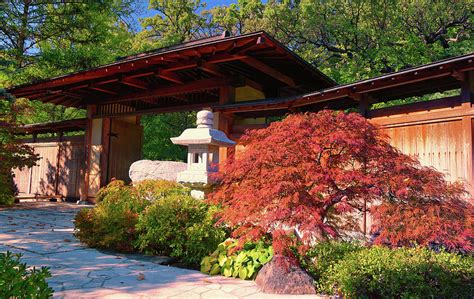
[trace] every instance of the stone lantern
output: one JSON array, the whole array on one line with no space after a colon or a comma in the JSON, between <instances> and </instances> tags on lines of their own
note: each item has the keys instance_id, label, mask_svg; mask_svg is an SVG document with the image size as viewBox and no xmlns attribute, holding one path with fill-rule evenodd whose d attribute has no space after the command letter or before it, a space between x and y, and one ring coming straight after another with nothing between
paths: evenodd
<instances>
[{"instance_id":1,"label":"stone lantern","mask_svg":"<svg viewBox=\"0 0 474 299\"><path fill-rule=\"evenodd\" d=\"M234 147L236 143L228 138L224 132L213 129L213 113L206 110L202 110L197 113L197 128L193 128L187 129L178 137L171 138L171 141L175 144L183 145L188 147L187 164L187 168L185 171L178 173L177 178L178 182L202 185L207 185L212 183L212 174L217 172L217 165L219 161L219 147Z\"/></svg>"}]
</instances>

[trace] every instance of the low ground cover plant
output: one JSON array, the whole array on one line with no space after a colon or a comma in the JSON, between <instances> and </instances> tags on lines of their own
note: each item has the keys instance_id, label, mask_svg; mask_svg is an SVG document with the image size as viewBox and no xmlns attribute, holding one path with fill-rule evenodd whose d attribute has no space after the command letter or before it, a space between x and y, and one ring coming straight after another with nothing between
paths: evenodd
<instances>
[{"instance_id":1,"label":"low ground cover plant","mask_svg":"<svg viewBox=\"0 0 474 299\"><path fill-rule=\"evenodd\" d=\"M76 236L90 247L109 249L125 252L141 251L148 254L158 254L174 257L184 264L194 266L198 265L202 258L212 252L227 236L226 230L221 227L215 227L214 215L217 208L202 201L190 197L190 190L177 183L158 180L147 180L132 186L127 185L121 181L114 181L100 190L97 197L98 201L95 207L81 210L77 215L75 219Z\"/></svg>"},{"instance_id":2,"label":"low ground cover plant","mask_svg":"<svg viewBox=\"0 0 474 299\"><path fill-rule=\"evenodd\" d=\"M228 239L217 246L217 249L209 256L203 258L201 262L201 272L212 275L220 274L229 277L237 277L241 279L254 279L262 266L271 260L273 256L273 249L269 242L265 242L263 241L246 243L241 249L237 249L239 244L236 240Z\"/></svg>"},{"instance_id":3,"label":"low ground cover plant","mask_svg":"<svg viewBox=\"0 0 474 299\"><path fill-rule=\"evenodd\" d=\"M334 254L341 259L332 259L330 265L314 272L309 270L318 277L317 286L320 292L343 295L347 298L471 298L474 293L474 260L472 256L462 256L458 254L443 251L437 252L422 247L392 249L380 246L374 246L369 248L352 248L353 252L347 252L343 255ZM326 256L323 250L314 256L319 261ZM342 247L331 244L337 251Z\"/></svg>"},{"instance_id":4,"label":"low ground cover plant","mask_svg":"<svg viewBox=\"0 0 474 299\"><path fill-rule=\"evenodd\" d=\"M29 269L26 264L21 262L21 255L8 252L4 253L0 253L0 298L47 298L51 297L53 293L53 289L49 287L46 281L51 275L48 269L44 267L40 269L35 268Z\"/></svg>"}]
</instances>

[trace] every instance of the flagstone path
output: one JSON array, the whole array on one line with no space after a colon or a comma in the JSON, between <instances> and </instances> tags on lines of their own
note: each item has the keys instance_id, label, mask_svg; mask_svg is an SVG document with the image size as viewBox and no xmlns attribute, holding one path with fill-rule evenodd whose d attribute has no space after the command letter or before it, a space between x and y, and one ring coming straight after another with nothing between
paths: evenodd
<instances>
[{"instance_id":1,"label":"flagstone path","mask_svg":"<svg viewBox=\"0 0 474 299\"><path fill-rule=\"evenodd\" d=\"M53 276L48 281L50 286L55 290L54 298L210 298L321 298L317 296L302 296L274 295L261 293L253 281L246 281L218 276L208 276L196 271L161 265L163 258L138 255L126 255L113 252L104 252L89 248L80 243L73 235L73 220L76 212L85 207L73 204L49 203L27 203L19 204L12 208L0 208L0 252L10 251L23 254L22 261L35 267L48 266Z\"/></svg>"}]
</instances>

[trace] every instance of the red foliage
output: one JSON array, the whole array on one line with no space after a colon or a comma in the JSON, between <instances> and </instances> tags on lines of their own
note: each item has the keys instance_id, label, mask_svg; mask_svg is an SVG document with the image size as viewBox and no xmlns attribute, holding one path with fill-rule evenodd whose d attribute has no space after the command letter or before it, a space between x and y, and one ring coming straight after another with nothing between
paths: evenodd
<instances>
[{"instance_id":1,"label":"red foliage","mask_svg":"<svg viewBox=\"0 0 474 299\"><path fill-rule=\"evenodd\" d=\"M359 231L360 212L364 210L364 201L373 206L373 229L378 232L376 243L389 243L393 245L406 245L414 242L423 245L433 242L439 242L451 247L470 248L472 239L470 204L464 200L465 191L460 184L450 184L444 180L443 175L433 169L421 166L417 160L401 153L389 144L388 137L358 114L346 114L341 112L323 111L318 113L292 115L280 122L273 123L266 129L250 131L240 139L246 146L245 151L223 164L219 174L220 184L209 197L210 202L222 205L224 209L220 220L236 228L233 235L242 239L257 239L268 233L273 235L276 250L283 254L288 243L278 244L282 236L293 232L296 227L302 234L303 245L309 241L340 237L350 232Z\"/></svg>"}]
</instances>

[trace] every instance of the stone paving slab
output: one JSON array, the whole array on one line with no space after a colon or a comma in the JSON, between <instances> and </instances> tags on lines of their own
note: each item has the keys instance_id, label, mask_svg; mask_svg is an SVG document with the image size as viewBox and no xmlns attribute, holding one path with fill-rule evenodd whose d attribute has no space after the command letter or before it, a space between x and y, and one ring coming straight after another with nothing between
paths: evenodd
<instances>
[{"instance_id":1,"label":"stone paving slab","mask_svg":"<svg viewBox=\"0 0 474 299\"><path fill-rule=\"evenodd\" d=\"M75 213L85 207L73 204L41 202L19 204L11 208L0 208L0 252L10 251L23 254L22 260L32 267L48 266L53 276L48 281L51 287L55 289L54 298L171 298L175 299L210 298L254 298L293 298L297 299L322 298L317 296L296 296L265 294L261 292L253 281L247 281L219 276L208 276L197 271L160 265L164 257L149 257L135 254L131 255L101 251L89 248L80 243L73 235Z\"/></svg>"}]
</instances>

